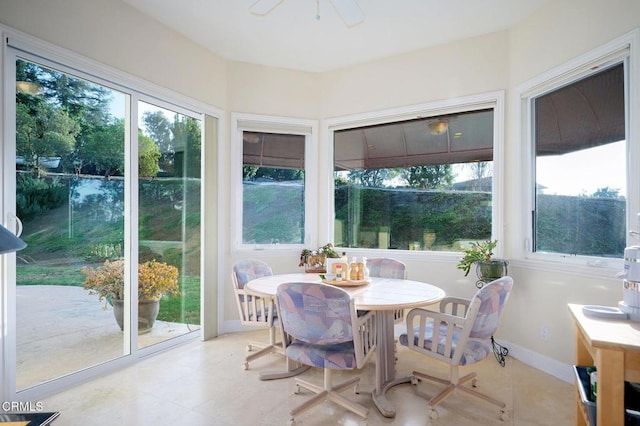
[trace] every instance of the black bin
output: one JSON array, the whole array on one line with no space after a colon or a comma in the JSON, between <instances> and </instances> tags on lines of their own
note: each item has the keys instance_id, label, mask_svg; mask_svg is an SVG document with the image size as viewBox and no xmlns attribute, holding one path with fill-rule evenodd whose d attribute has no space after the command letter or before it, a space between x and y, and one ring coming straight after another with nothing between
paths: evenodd
<instances>
[{"instance_id":1,"label":"black bin","mask_svg":"<svg viewBox=\"0 0 640 426\"><path fill-rule=\"evenodd\" d=\"M625 382L625 426L640 426L640 384Z\"/></svg>"},{"instance_id":2,"label":"black bin","mask_svg":"<svg viewBox=\"0 0 640 426\"><path fill-rule=\"evenodd\" d=\"M592 401L592 396L591 392L590 379L586 366L577 366L573 366L578 386L578 391L580 396L581 402L587 413L588 421L590 426L597 426L597 407L596 402Z\"/></svg>"}]
</instances>

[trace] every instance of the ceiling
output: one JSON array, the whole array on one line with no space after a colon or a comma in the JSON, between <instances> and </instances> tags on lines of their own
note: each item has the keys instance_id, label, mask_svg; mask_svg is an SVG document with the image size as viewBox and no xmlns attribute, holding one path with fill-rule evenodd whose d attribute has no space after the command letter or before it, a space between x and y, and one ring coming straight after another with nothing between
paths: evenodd
<instances>
[{"instance_id":1,"label":"ceiling","mask_svg":"<svg viewBox=\"0 0 640 426\"><path fill-rule=\"evenodd\" d=\"M503 30L511 27L551 0L356 0L365 17L365 21L350 28L345 25L329 0L284 0L266 16L253 15L249 10L256 0L122 0L220 56L230 60L315 72L327 71L421 49L457 40ZM318 6L320 19L316 19Z\"/></svg>"}]
</instances>

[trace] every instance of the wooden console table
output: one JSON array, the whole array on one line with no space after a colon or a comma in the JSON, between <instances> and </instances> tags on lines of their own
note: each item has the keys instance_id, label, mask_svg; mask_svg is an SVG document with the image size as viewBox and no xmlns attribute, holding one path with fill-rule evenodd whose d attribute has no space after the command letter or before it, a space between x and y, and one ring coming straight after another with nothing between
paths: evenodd
<instances>
[{"instance_id":1,"label":"wooden console table","mask_svg":"<svg viewBox=\"0 0 640 426\"><path fill-rule=\"evenodd\" d=\"M576 365L586 366L595 364L598 373L597 426L624 426L624 381L640 383L640 323L624 320L599 319L585 316L582 311L583 305L569 304L569 308L577 326L576 349ZM588 425L579 396L576 403L576 425L581 426Z\"/></svg>"}]
</instances>

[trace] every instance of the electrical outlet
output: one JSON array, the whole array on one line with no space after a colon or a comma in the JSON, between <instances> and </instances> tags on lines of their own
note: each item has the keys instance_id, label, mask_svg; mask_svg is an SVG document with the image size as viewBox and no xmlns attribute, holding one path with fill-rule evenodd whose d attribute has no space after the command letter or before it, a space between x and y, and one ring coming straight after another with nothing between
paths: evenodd
<instances>
[{"instance_id":1,"label":"electrical outlet","mask_svg":"<svg viewBox=\"0 0 640 426\"><path fill-rule=\"evenodd\" d=\"M540 330L540 339L544 341L548 341L549 337L549 328L545 326L542 326Z\"/></svg>"}]
</instances>

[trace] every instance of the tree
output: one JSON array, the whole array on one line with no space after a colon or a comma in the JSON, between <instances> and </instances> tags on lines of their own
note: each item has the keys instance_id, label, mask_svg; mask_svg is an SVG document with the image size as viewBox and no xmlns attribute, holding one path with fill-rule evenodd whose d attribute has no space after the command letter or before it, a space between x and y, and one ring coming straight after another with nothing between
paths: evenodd
<instances>
[{"instance_id":1,"label":"tree","mask_svg":"<svg viewBox=\"0 0 640 426\"><path fill-rule=\"evenodd\" d=\"M101 124L110 119L109 107L111 98L111 90L104 87L70 75L32 64L30 64L25 68L35 70L34 73L41 88L41 95L47 102L61 107L83 127L88 124Z\"/></svg>"},{"instance_id":2,"label":"tree","mask_svg":"<svg viewBox=\"0 0 640 426\"><path fill-rule=\"evenodd\" d=\"M619 191L619 189L616 189L608 187L603 187L605 188L599 188L593 193L591 197L596 198L609 198L616 199L620 198Z\"/></svg>"},{"instance_id":3,"label":"tree","mask_svg":"<svg viewBox=\"0 0 640 426\"><path fill-rule=\"evenodd\" d=\"M153 139L158 146L160 151L164 155L168 153L174 154L174 150L172 143L171 124L162 111L157 110L152 112L148 111L143 114L142 120L145 126L145 131L147 135Z\"/></svg>"},{"instance_id":4,"label":"tree","mask_svg":"<svg viewBox=\"0 0 640 426\"><path fill-rule=\"evenodd\" d=\"M38 101L29 105L16 103L16 147L17 155L22 156L32 167L39 168L39 158L50 156L66 156L72 152L76 143L76 137L80 129L76 122L62 109L43 101Z\"/></svg>"},{"instance_id":5,"label":"tree","mask_svg":"<svg viewBox=\"0 0 640 426\"><path fill-rule=\"evenodd\" d=\"M243 180L255 180L260 178L273 180L274 181L292 181L304 179L304 171L299 169L271 168L273 167L243 166Z\"/></svg>"},{"instance_id":6,"label":"tree","mask_svg":"<svg viewBox=\"0 0 640 426\"><path fill-rule=\"evenodd\" d=\"M445 164L443 165L433 165L409 167L402 170L401 175L407 183L409 187L423 189L441 189L451 187L453 180L452 168L450 164Z\"/></svg>"},{"instance_id":7,"label":"tree","mask_svg":"<svg viewBox=\"0 0 640 426\"><path fill-rule=\"evenodd\" d=\"M76 161L78 165L79 171L100 174L106 177L114 175L124 175L124 119L116 119L112 123L104 125L93 126L92 132L88 133L79 145L76 151Z\"/></svg>"},{"instance_id":8,"label":"tree","mask_svg":"<svg viewBox=\"0 0 640 426\"><path fill-rule=\"evenodd\" d=\"M379 169L362 169L349 171L347 178L350 181L358 185L365 187L382 187L387 179L391 177L391 173L390 169L383 168Z\"/></svg>"},{"instance_id":9,"label":"tree","mask_svg":"<svg viewBox=\"0 0 640 426\"><path fill-rule=\"evenodd\" d=\"M200 177L201 163L201 132L200 121L190 117L184 116L176 113L170 130L173 135L171 145L175 151L174 160L174 175L179 176Z\"/></svg>"},{"instance_id":10,"label":"tree","mask_svg":"<svg viewBox=\"0 0 640 426\"><path fill-rule=\"evenodd\" d=\"M160 169L158 163L161 156L159 147L151 138L146 136L140 131L138 135L138 168L140 177L155 177L158 173Z\"/></svg>"},{"instance_id":11,"label":"tree","mask_svg":"<svg viewBox=\"0 0 640 426\"><path fill-rule=\"evenodd\" d=\"M112 123L110 109L112 94L111 89L20 59L16 61L16 81L22 83L16 94L18 155L23 155L30 159L36 156L61 156L65 170L70 170L72 161L66 157L75 151L77 161L88 162L77 157L78 152L84 152L79 148L75 149L78 141L86 141L95 140L94 131L99 132L104 131L104 126L108 126Z\"/></svg>"},{"instance_id":12,"label":"tree","mask_svg":"<svg viewBox=\"0 0 640 426\"><path fill-rule=\"evenodd\" d=\"M479 180L483 179L483 178L491 176L493 168L491 162L474 162L472 163L468 163L467 166L471 171L473 178Z\"/></svg>"}]
</instances>

